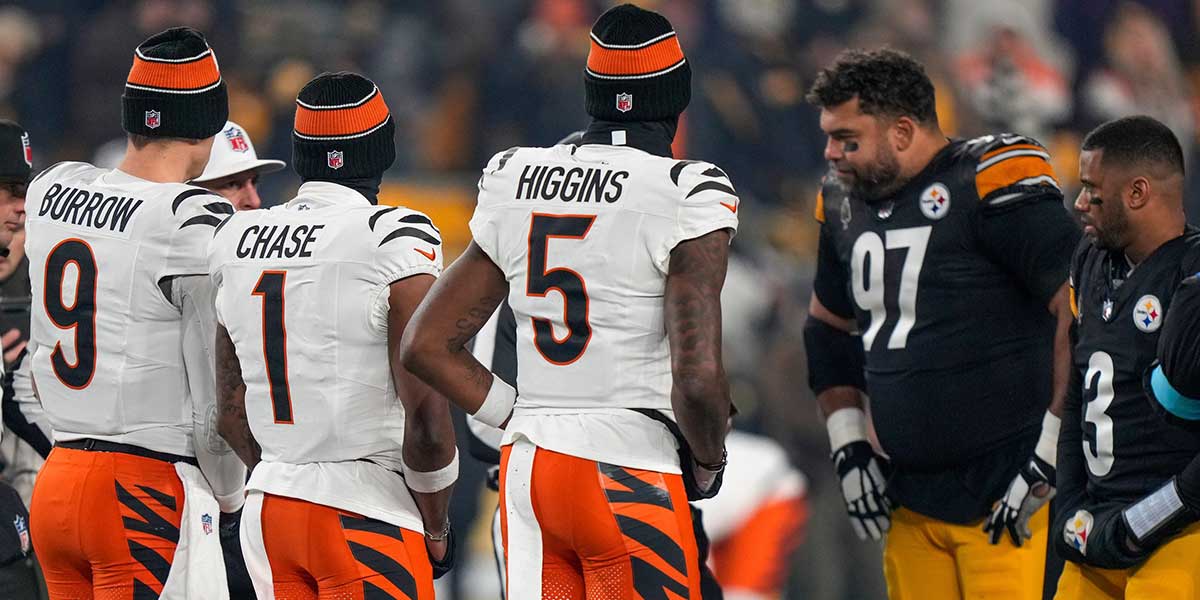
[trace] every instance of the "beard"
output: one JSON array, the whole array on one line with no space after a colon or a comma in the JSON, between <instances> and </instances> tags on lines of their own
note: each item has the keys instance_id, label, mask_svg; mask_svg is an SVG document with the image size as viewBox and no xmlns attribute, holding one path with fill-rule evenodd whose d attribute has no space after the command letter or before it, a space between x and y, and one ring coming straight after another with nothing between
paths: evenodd
<instances>
[{"instance_id":1,"label":"beard","mask_svg":"<svg viewBox=\"0 0 1200 600\"><path fill-rule=\"evenodd\" d=\"M1123 206L1112 214L1102 226L1094 222L1095 232L1092 237L1095 244L1099 247L1106 250L1123 250L1127 245L1129 222ZM1119 206L1115 202L1113 206Z\"/></svg>"},{"instance_id":2,"label":"beard","mask_svg":"<svg viewBox=\"0 0 1200 600\"><path fill-rule=\"evenodd\" d=\"M871 164L860 168L853 168L854 179L850 186L851 193L869 204L873 204L881 201L894 192L903 184L899 177L900 167L898 159L888 148L881 147Z\"/></svg>"}]
</instances>

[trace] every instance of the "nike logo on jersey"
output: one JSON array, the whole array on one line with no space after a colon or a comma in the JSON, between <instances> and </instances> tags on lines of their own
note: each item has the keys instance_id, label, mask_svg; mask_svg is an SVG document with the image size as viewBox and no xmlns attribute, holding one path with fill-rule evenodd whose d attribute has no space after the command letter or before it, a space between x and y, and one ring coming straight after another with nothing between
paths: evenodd
<instances>
[{"instance_id":1,"label":"nike logo on jersey","mask_svg":"<svg viewBox=\"0 0 1200 600\"><path fill-rule=\"evenodd\" d=\"M726 208L732 213L736 214L738 209L738 203L736 202L732 204L727 203L723 202L720 202L721 205Z\"/></svg>"},{"instance_id":2,"label":"nike logo on jersey","mask_svg":"<svg viewBox=\"0 0 1200 600\"><path fill-rule=\"evenodd\" d=\"M431 261L435 261L437 256L436 252L436 248L428 252L422 250L418 248L414 248L415 251L425 257Z\"/></svg>"}]
</instances>

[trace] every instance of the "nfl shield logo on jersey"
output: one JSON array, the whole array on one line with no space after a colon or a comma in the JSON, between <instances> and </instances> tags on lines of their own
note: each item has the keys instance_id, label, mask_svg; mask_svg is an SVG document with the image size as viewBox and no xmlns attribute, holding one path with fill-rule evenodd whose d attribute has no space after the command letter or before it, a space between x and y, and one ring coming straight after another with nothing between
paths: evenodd
<instances>
[{"instance_id":1,"label":"nfl shield logo on jersey","mask_svg":"<svg viewBox=\"0 0 1200 600\"><path fill-rule=\"evenodd\" d=\"M338 151L336 150L327 152L327 163L328 167L335 170L340 169L343 165L343 151Z\"/></svg>"},{"instance_id":2,"label":"nfl shield logo on jersey","mask_svg":"<svg viewBox=\"0 0 1200 600\"><path fill-rule=\"evenodd\" d=\"M24 161L32 168L32 151L28 132L24 133L21 138L21 142L22 144Z\"/></svg>"},{"instance_id":3,"label":"nfl shield logo on jersey","mask_svg":"<svg viewBox=\"0 0 1200 600\"><path fill-rule=\"evenodd\" d=\"M224 132L230 144L232 150L243 153L248 151L249 147L242 131L236 128L232 128Z\"/></svg>"},{"instance_id":4,"label":"nfl shield logo on jersey","mask_svg":"<svg viewBox=\"0 0 1200 600\"><path fill-rule=\"evenodd\" d=\"M213 531L213 519L211 515L206 513L201 516L201 520L202 528L205 534L206 535L210 535Z\"/></svg>"},{"instance_id":5,"label":"nfl shield logo on jersey","mask_svg":"<svg viewBox=\"0 0 1200 600\"><path fill-rule=\"evenodd\" d=\"M1093 517L1090 512L1083 510L1078 510L1074 516L1067 523L1063 532L1065 540L1070 546L1076 548L1082 554L1086 555L1087 540L1090 533L1090 529L1093 524Z\"/></svg>"},{"instance_id":6,"label":"nfl shield logo on jersey","mask_svg":"<svg viewBox=\"0 0 1200 600\"><path fill-rule=\"evenodd\" d=\"M154 110L150 110L145 112L144 122L145 126L151 129L155 129L159 127L161 123L161 112Z\"/></svg>"},{"instance_id":7,"label":"nfl shield logo on jersey","mask_svg":"<svg viewBox=\"0 0 1200 600\"><path fill-rule=\"evenodd\" d=\"M1147 333L1151 333L1158 330L1161 326L1163 321L1163 313L1160 301L1156 296L1147 294L1139 299L1133 310L1133 317L1135 325L1140 331Z\"/></svg>"},{"instance_id":8,"label":"nfl shield logo on jersey","mask_svg":"<svg viewBox=\"0 0 1200 600\"><path fill-rule=\"evenodd\" d=\"M22 553L28 554L31 547L31 541L28 526L25 517L19 515L14 516L13 526L17 533Z\"/></svg>"},{"instance_id":9,"label":"nfl shield logo on jersey","mask_svg":"<svg viewBox=\"0 0 1200 600\"><path fill-rule=\"evenodd\" d=\"M616 95L616 107L619 112L627 112L631 110L633 105L633 95L626 93L621 93Z\"/></svg>"}]
</instances>

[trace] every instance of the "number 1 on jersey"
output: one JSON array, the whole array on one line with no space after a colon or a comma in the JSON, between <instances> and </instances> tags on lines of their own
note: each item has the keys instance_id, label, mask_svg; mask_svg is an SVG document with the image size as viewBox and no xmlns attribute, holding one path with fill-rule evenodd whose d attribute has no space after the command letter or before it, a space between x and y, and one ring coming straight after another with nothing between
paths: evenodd
<instances>
[{"instance_id":1,"label":"number 1 on jersey","mask_svg":"<svg viewBox=\"0 0 1200 600\"><path fill-rule=\"evenodd\" d=\"M547 253L550 238L559 238L581 240L587 235L595 219L595 215L558 215L533 213L528 243L527 297L546 297L550 290L557 290L562 294L564 302L563 319L570 333L564 338L555 337L552 321L544 318L533 317L532 321L536 348L547 361L557 365L569 365L581 357L590 341L592 332L589 321L589 300L584 280L580 274L568 268L560 267L547 270Z\"/></svg>"},{"instance_id":2,"label":"number 1 on jersey","mask_svg":"<svg viewBox=\"0 0 1200 600\"><path fill-rule=\"evenodd\" d=\"M251 294L262 298L263 349L275 423L280 424L293 424L293 418L287 367L287 350L286 331L284 319L284 287L287 271L264 271Z\"/></svg>"}]
</instances>

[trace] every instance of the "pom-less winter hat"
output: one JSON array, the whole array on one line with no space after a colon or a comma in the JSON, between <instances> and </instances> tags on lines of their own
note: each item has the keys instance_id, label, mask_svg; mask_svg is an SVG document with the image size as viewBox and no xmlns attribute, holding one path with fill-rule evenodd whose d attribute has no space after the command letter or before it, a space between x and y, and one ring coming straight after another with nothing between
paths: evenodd
<instances>
[{"instance_id":1,"label":"pom-less winter hat","mask_svg":"<svg viewBox=\"0 0 1200 600\"><path fill-rule=\"evenodd\" d=\"M325 180L348 179L380 176L395 161L394 122L378 88L371 80L355 73L339 72L320 74L303 87L298 94L293 136L293 163L295 171L303 178Z\"/></svg>"},{"instance_id":2,"label":"pom-less winter hat","mask_svg":"<svg viewBox=\"0 0 1200 600\"><path fill-rule=\"evenodd\" d=\"M20 125L12 121L0 119L0 182L5 183L11 182L28 183L32 174L32 152L29 135Z\"/></svg>"},{"instance_id":3,"label":"pom-less winter hat","mask_svg":"<svg viewBox=\"0 0 1200 600\"><path fill-rule=\"evenodd\" d=\"M612 8L599 17L591 31L591 46L585 71L586 107L587 113L595 118L612 121L654 121L676 116L684 111L690 100L691 71L674 30L668 20L660 14L626 4Z\"/></svg>"},{"instance_id":4,"label":"pom-less winter hat","mask_svg":"<svg viewBox=\"0 0 1200 600\"><path fill-rule=\"evenodd\" d=\"M228 118L228 103L226 86L221 77L215 55L200 32L186 27L176 27L152 36L137 47L122 99L123 109L122 125L126 132L151 137L172 137L194 139L207 139L222 130Z\"/></svg>"}]
</instances>

